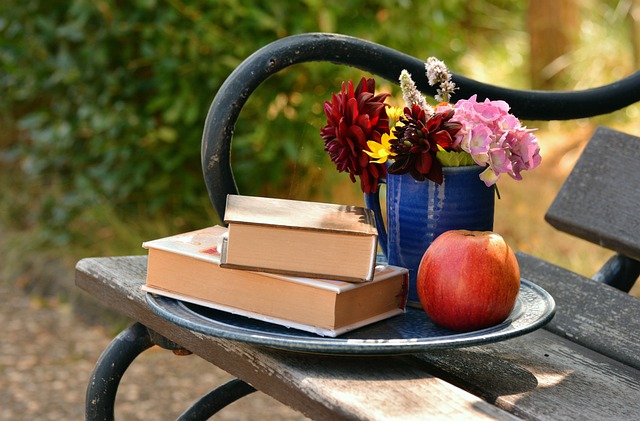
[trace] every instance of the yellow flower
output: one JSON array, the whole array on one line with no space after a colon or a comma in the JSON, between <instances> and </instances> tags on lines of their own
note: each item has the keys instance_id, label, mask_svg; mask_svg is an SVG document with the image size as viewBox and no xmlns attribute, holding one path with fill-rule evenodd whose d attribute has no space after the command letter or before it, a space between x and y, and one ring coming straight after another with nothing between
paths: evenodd
<instances>
[{"instance_id":1,"label":"yellow flower","mask_svg":"<svg viewBox=\"0 0 640 421\"><path fill-rule=\"evenodd\" d=\"M404 116L404 108L400 107L397 107L391 106L387 108L387 115L389 119L389 124L390 128L393 128L400 119L400 118Z\"/></svg>"},{"instance_id":2,"label":"yellow flower","mask_svg":"<svg viewBox=\"0 0 640 421\"><path fill-rule=\"evenodd\" d=\"M386 162L389 156L393 156L397 155L389 149L391 148L390 140L395 138L395 136L384 133L381 137L381 141L380 143L373 141L367 141L367 145L370 150L364 150L369 156L376 159L369 162L375 163L379 163L381 164Z\"/></svg>"}]
</instances>

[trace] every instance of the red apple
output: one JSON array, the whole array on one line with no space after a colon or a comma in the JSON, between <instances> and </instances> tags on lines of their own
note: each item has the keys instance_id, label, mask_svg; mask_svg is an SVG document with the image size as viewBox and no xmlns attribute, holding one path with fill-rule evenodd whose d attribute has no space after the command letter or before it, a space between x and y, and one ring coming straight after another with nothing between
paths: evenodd
<instances>
[{"instance_id":1,"label":"red apple","mask_svg":"<svg viewBox=\"0 0 640 421\"><path fill-rule=\"evenodd\" d=\"M457 331L471 331L492 326L504 321L514 308L520 285L520 271L514 252L499 234L488 231L451 230L444 233L435 239L423 255L417 274L417 290L421 305L435 324Z\"/></svg>"}]
</instances>

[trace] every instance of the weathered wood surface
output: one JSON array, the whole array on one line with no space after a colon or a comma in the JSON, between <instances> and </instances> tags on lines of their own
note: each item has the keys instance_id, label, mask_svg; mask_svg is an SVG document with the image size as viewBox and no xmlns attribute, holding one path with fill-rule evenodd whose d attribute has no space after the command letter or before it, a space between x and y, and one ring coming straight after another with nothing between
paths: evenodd
<instances>
[{"instance_id":1,"label":"weathered wood surface","mask_svg":"<svg viewBox=\"0 0 640 421\"><path fill-rule=\"evenodd\" d=\"M518 252L517 257L521 271L521 276L541 286L554 297L557 307L556 316L545 328L554 333L640 370L640 300L607 285L602 284L532 256Z\"/></svg>"},{"instance_id":2,"label":"weathered wood surface","mask_svg":"<svg viewBox=\"0 0 640 421\"><path fill-rule=\"evenodd\" d=\"M479 396L516 415L528 419L555 420L635 420L640 414L640 371L632 368L542 329L525 336L498 343L477 347L420 354L418 357L439 370L434 372L444 379Z\"/></svg>"},{"instance_id":3,"label":"weathered wood surface","mask_svg":"<svg viewBox=\"0 0 640 421\"><path fill-rule=\"evenodd\" d=\"M182 329L153 314L147 306L139 287L144 283L146 257L128 257L86 259L78 262L76 283L104 303L142 323L290 406L315 419L375 419L474 418L509 419L513 416L542 420L573 419L636 419L640 411L640 374L638 370L553 333L554 329L566 329L563 319L572 317L570 307L564 308L565 295L576 295L574 290L560 288L554 296L559 304L559 318L552 331L540 330L519 338L480 347L432 352L414 356L360 358L350 357L327 357L276 351L217 339ZM574 308L578 315L593 302L584 296L582 307L576 302ZM530 261L525 257L523 265L528 272ZM640 345L636 340L634 349L640 353Z\"/></svg>"},{"instance_id":4,"label":"weathered wood surface","mask_svg":"<svg viewBox=\"0 0 640 421\"><path fill-rule=\"evenodd\" d=\"M640 138L604 127L598 127L545 215L545 219L553 226L560 230L591 242L616 251L631 258L640 259Z\"/></svg>"},{"instance_id":5,"label":"weathered wood surface","mask_svg":"<svg viewBox=\"0 0 640 421\"><path fill-rule=\"evenodd\" d=\"M110 307L134 319L282 402L312 418L329 420L422 419L427 416L437 419L488 419L511 420L517 418L479 398L432 375L422 366L412 364L411 357L359 358L327 357L283 352L217 339L181 328L154 314L147 305L140 287L144 282L146 271L146 256L85 259L77 263L76 284Z\"/></svg>"}]
</instances>

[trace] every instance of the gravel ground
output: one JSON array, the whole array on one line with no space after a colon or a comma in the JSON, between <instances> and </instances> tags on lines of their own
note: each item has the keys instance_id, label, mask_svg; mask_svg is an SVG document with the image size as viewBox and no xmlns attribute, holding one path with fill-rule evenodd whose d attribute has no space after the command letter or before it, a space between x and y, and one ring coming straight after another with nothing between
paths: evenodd
<instances>
[{"instance_id":1,"label":"gravel ground","mask_svg":"<svg viewBox=\"0 0 640 421\"><path fill-rule=\"evenodd\" d=\"M0 420L80 420L84 418L84 404L85 388L96 360L114 335L100 327L90 326L76 318L68 307L49 300L35 298L10 285L0 282ZM217 385L232 378L229 374L194 356L175 356L170 351L154 348L142 354L130 367L121 382L116 407L116 420L173 420L191 403ZM229 406L212 418L215 420L305 420L303 416L258 391Z\"/></svg>"}]
</instances>

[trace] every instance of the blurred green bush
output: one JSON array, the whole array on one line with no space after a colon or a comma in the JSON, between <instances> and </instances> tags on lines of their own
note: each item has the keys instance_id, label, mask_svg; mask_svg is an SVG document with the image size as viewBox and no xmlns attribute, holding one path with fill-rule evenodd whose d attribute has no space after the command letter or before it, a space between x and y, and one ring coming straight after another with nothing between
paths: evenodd
<instances>
[{"instance_id":1,"label":"blurred green bush","mask_svg":"<svg viewBox=\"0 0 640 421\"><path fill-rule=\"evenodd\" d=\"M361 37L421 57L437 55L455 68L455 62L477 38L479 29L489 43L497 19L501 21L499 34L522 27L525 2L444 0L421 3L409 0L305 0L291 3L266 0L203 0L195 2L176 0L5 0L0 3L0 109L3 121L16 122L3 148L4 163L13 165L41 186L28 207L31 220L45 221L55 243L67 243L73 239L74 221L96 215L96 209L108 203L119 214L142 216L192 214L207 219L206 194L200 168L200 143L204 119L216 90L234 68L255 50L281 37L304 32L334 32ZM322 103L345 79L361 77L360 73L340 66L309 64L275 76L250 99L238 123L233 148L234 170L240 191L247 194L278 194L290 192L291 178L317 177L315 169L331 164L322 147L318 131L324 122ZM317 194L321 184L315 180L303 184L306 195Z\"/></svg>"}]
</instances>

